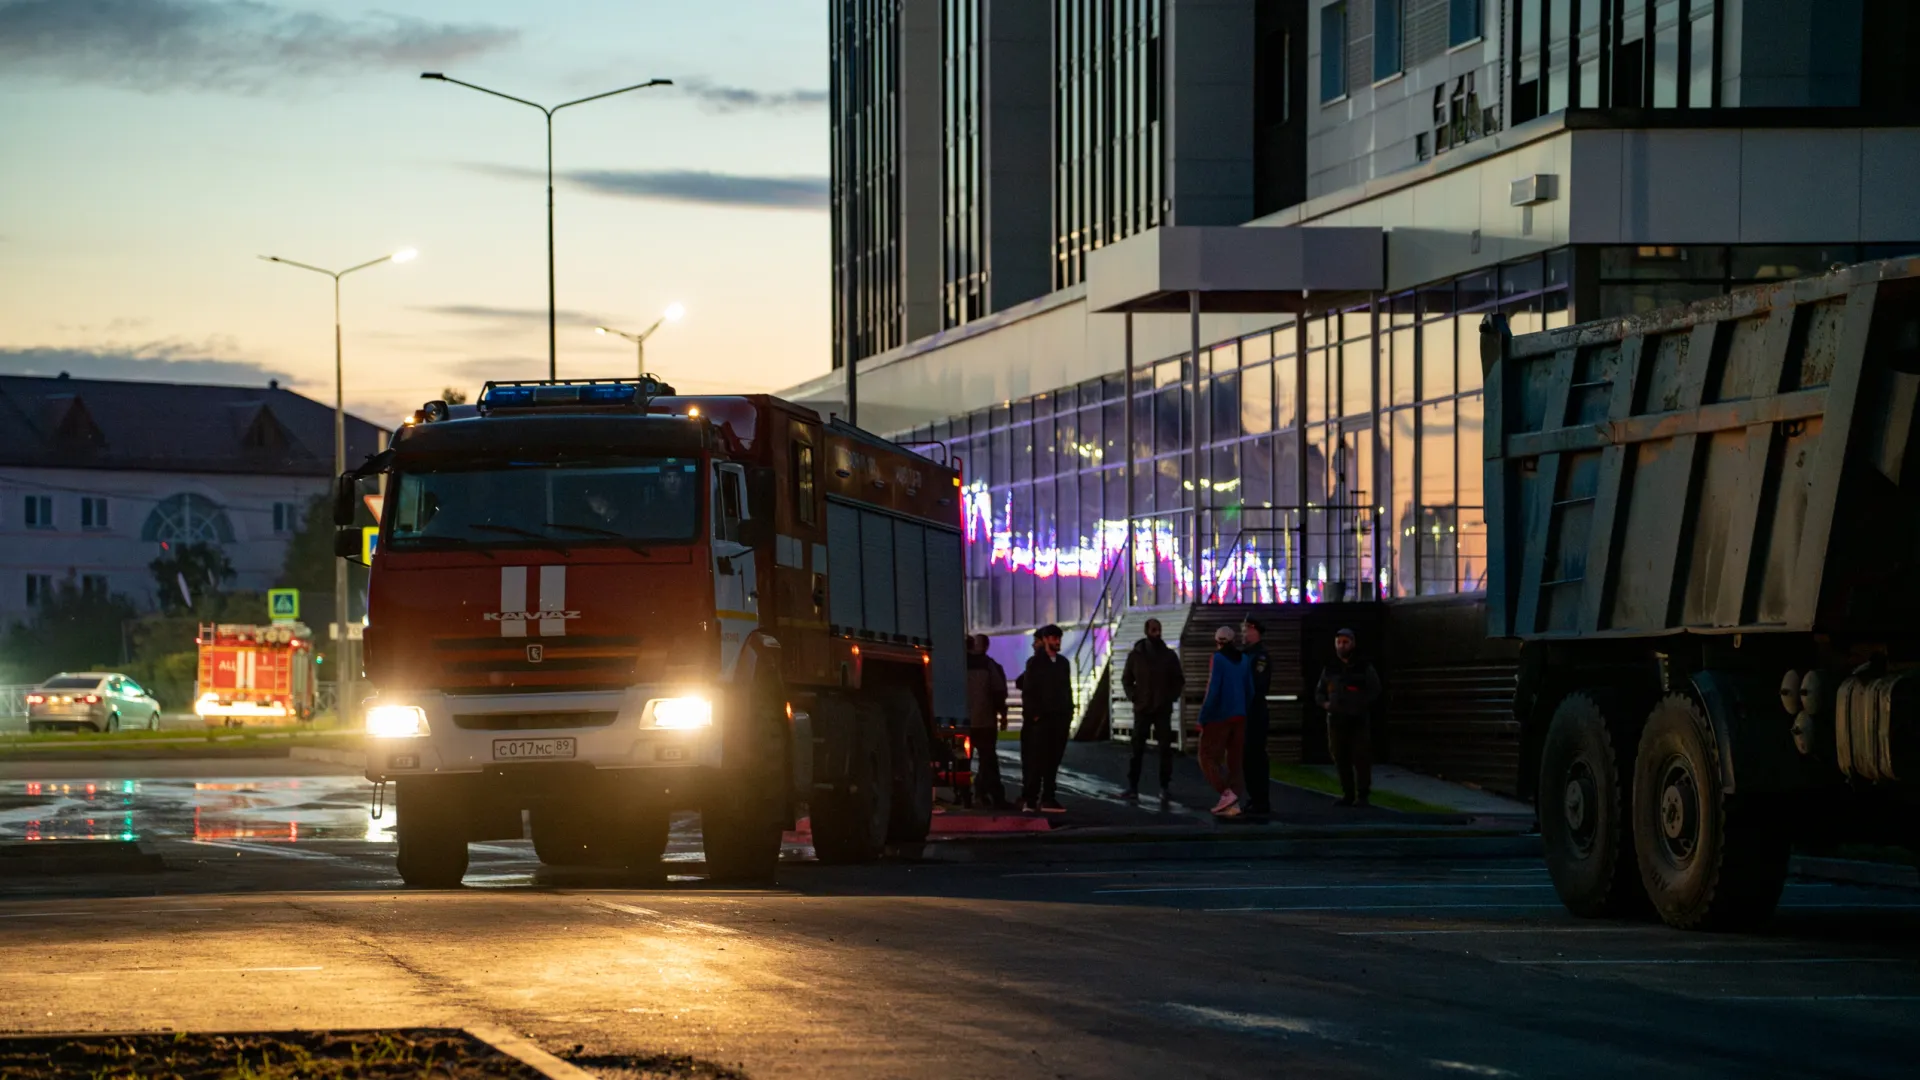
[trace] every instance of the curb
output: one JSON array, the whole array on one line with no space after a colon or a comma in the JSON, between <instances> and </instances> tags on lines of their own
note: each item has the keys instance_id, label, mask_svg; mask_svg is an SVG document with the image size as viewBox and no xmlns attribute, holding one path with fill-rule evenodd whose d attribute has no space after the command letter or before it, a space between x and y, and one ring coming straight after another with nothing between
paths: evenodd
<instances>
[{"instance_id":1,"label":"curb","mask_svg":"<svg viewBox=\"0 0 1920 1080\"><path fill-rule=\"evenodd\" d=\"M1789 870L1791 875L1829 881L1913 889L1920 889L1920 874L1912 864L1885 863L1826 857L1796 855L1791 859Z\"/></svg>"},{"instance_id":2,"label":"curb","mask_svg":"<svg viewBox=\"0 0 1920 1080\"><path fill-rule=\"evenodd\" d=\"M552 1080L598 1080L593 1074L574 1066L542 1049L528 1040L513 1034L505 1029L488 1026L472 1026L462 1029L470 1036L519 1061Z\"/></svg>"},{"instance_id":3,"label":"curb","mask_svg":"<svg viewBox=\"0 0 1920 1080\"><path fill-rule=\"evenodd\" d=\"M1402 836L1388 837L1320 836L1262 840L1218 840L1195 843L1176 839L1102 843L992 841L988 842L946 841L896 849L899 857L908 860L949 863L1035 862L1188 861L1288 858L1358 858L1403 859L1440 858L1484 859L1540 857L1541 848L1538 836L1497 835L1489 836Z\"/></svg>"}]
</instances>

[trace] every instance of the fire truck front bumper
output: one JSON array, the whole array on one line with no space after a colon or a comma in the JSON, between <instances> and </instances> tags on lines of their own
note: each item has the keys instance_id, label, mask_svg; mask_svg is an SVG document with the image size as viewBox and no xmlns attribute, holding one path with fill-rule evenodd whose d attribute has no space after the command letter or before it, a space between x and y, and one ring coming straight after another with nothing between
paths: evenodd
<instances>
[{"instance_id":1,"label":"fire truck front bumper","mask_svg":"<svg viewBox=\"0 0 1920 1080\"><path fill-rule=\"evenodd\" d=\"M367 704L367 777L378 782L411 776L514 772L712 768L721 765L721 741L712 697L642 686L621 691L499 695L387 694Z\"/></svg>"}]
</instances>

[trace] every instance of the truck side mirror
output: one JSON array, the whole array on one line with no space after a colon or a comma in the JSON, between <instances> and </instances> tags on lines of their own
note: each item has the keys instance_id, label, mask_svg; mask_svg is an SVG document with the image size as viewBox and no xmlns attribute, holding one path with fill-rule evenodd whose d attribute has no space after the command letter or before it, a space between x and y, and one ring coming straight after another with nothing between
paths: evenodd
<instances>
[{"instance_id":1,"label":"truck side mirror","mask_svg":"<svg viewBox=\"0 0 1920 1080\"><path fill-rule=\"evenodd\" d=\"M348 527L337 529L334 535L333 550L336 557L349 560L357 563L361 561L362 551L360 530Z\"/></svg>"},{"instance_id":2,"label":"truck side mirror","mask_svg":"<svg viewBox=\"0 0 1920 1080\"><path fill-rule=\"evenodd\" d=\"M357 518L357 482L352 474L348 473L339 477L333 494L332 509L333 524L342 528L354 525Z\"/></svg>"}]
</instances>

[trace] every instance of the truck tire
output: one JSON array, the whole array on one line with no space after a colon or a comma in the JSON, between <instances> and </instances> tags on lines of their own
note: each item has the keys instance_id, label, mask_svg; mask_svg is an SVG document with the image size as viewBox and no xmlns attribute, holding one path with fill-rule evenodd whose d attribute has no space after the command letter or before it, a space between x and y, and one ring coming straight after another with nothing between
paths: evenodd
<instances>
[{"instance_id":1,"label":"truck tire","mask_svg":"<svg viewBox=\"0 0 1920 1080\"><path fill-rule=\"evenodd\" d=\"M850 778L831 792L821 793L811 804L811 822L816 856L824 863L856 863L872 861L883 853L892 817L893 769L894 752L884 717L868 705L855 707L854 749L850 761Z\"/></svg>"},{"instance_id":2,"label":"truck tire","mask_svg":"<svg viewBox=\"0 0 1920 1080\"><path fill-rule=\"evenodd\" d=\"M452 803L452 793L441 786L419 787L419 781L403 780L396 782L395 800L397 853L397 868L405 884L410 888L447 889L459 887L468 866L468 848L462 806Z\"/></svg>"},{"instance_id":3,"label":"truck tire","mask_svg":"<svg viewBox=\"0 0 1920 1080\"><path fill-rule=\"evenodd\" d=\"M921 843L930 833L933 810L933 776L931 758L931 743L920 706L911 693L902 691L890 696L886 706L890 736L894 749L892 805L886 840L893 843Z\"/></svg>"},{"instance_id":4,"label":"truck tire","mask_svg":"<svg viewBox=\"0 0 1920 1080\"><path fill-rule=\"evenodd\" d=\"M1725 793L1714 731L1692 696L1671 693L1653 707L1639 744L1633 782L1633 824L1641 876L1647 895L1665 923L1680 929L1735 930L1757 928L1773 914L1787 876L1790 846L1786 831L1766 801Z\"/></svg>"},{"instance_id":5,"label":"truck tire","mask_svg":"<svg viewBox=\"0 0 1920 1080\"><path fill-rule=\"evenodd\" d=\"M541 807L532 812L530 830L537 858L544 865L586 866L615 869L645 869L658 864L668 841L669 817L667 811L648 809L610 819L595 815L582 807Z\"/></svg>"},{"instance_id":6,"label":"truck tire","mask_svg":"<svg viewBox=\"0 0 1920 1080\"><path fill-rule=\"evenodd\" d=\"M1598 689L1570 693L1558 703L1542 747L1538 800L1539 818L1546 863L1556 891L1569 912L1587 918L1612 917L1646 912L1648 905L1634 848L1630 794L1631 759L1623 759L1622 705L1617 696Z\"/></svg>"}]
</instances>

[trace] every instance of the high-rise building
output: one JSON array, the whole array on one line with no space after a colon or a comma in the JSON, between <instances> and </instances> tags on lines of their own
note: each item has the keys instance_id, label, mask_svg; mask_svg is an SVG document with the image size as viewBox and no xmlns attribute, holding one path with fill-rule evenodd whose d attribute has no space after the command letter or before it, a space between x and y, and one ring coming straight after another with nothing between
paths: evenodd
<instances>
[{"instance_id":1,"label":"high-rise building","mask_svg":"<svg viewBox=\"0 0 1920 1080\"><path fill-rule=\"evenodd\" d=\"M1402 687L1425 704L1402 716L1396 753L1504 784L1516 750L1499 701L1511 656L1479 637L1478 603L1486 572L1479 323L1497 312L1518 332L1640 312L1863 259L1920 251L1920 205L1908 193L1920 156L1920 10L1890 0L838 0L836 33L856 7L868 25L935 27L935 132L868 123L839 89L880 69L835 56L836 313L892 307L885 334L836 318L836 364L858 361L858 421L960 460L965 471L970 619L975 630L1014 636L1044 622L1127 634L1129 611L1185 612L1194 627L1253 606L1288 605L1300 620L1334 599L1369 604ZM936 272L918 278L895 240L891 275L848 276L876 234L904 235L917 199L947 208ZM852 194L922 134L945 146L945 169L892 172L887 207ZM1045 100L1049 134L1036 159L1030 123L998 145L996 105L1030 111ZM793 387L788 396L845 412L845 370ZM912 100L915 64L891 69L896 100ZM988 29L1011 7L1024 19L1005 44ZM856 202L866 234L842 227ZM995 64L998 48L1020 51L1020 63Z\"/></svg>"}]
</instances>

